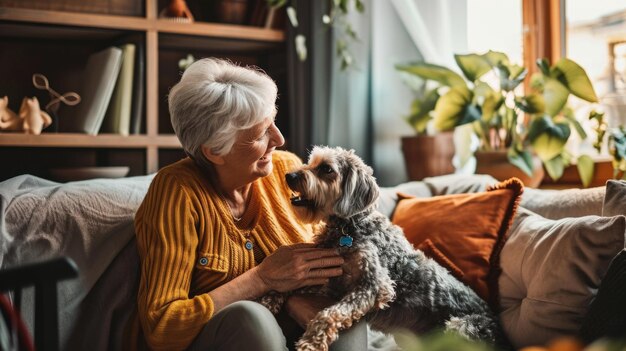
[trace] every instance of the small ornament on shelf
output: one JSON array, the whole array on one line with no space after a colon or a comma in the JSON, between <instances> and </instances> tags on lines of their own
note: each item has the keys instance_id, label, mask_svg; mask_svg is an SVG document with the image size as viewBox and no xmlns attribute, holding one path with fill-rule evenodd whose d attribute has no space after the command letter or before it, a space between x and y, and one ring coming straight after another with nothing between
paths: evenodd
<instances>
[{"instance_id":1,"label":"small ornament on shelf","mask_svg":"<svg viewBox=\"0 0 626 351\"><path fill-rule=\"evenodd\" d=\"M24 96L19 112L19 118L23 120L23 131L27 134L31 134L38 135L42 133L40 132L52 123L52 119L49 114L41 110L38 99L35 97L29 98Z\"/></svg>"},{"instance_id":2,"label":"small ornament on shelf","mask_svg":"<svg viewBox=\"0 0 626 351\"><path fill-rule=\"evenodd\" d=\"M159 14L159 18L184 23L190 23L194 22L194 18L185 1L183 0L170 0L168 6L162 10Z\"/></svg>"},{"instance_id":3,"label":"small ornament on shelf","mask_svg":"<svg viewBox=\"0 0 626 351\"><path fill-rule=\"evenodd\" d=\"M61 102L65 103L66 105L71 106L78 104L81 100L81 97L77 93L73 92L69 92L62 94L60 94L51 88L48 81L47 77L43 74L35 73L32 77L32 81L35 88L48 91L51 99L48 103L44 108L47 111L54 114L57 112Z\"/></svg>"},{"instance_id":4,"label":"small ornament on shelf","mask_svg":"<svg viewBox=\"0 0 626 351\"><path fill-rule=\"evenodd\" d=\"M19 117L19 116L8 107L8 96L4 96L0 101L0 130L7 131L18 131L22 130L23 121Z\"/></svg>"},{"instance_id":5,"label":"small ornament on shelf","mask_svg":"<svg viewBox=\"0 0 626 351\"><path fill-rule=\"evenodd\" d=\"M236 24L241 25L245 23L248 10L247 11L248 1L246 0L220 0L217 5L218 7L217 11L219 17L219 21L223 23Z\"/></svg>"},{"instance_id":6,"label":"small ornament on shelf","mask_svg":"<svg viewBox=\"0 0 626 351\"><path fill-rule=\"evenodd\" d=\"M8 97L4 96L0 101L0 130L7 131L22 131L29 134L39 135L43 129L49 126L52 122L52 119L47 112L41 110L39 104L38 99L35 97L30 98L26 97L23 98L19 112L16 114L8 108Z\"/></svg>"},{"instance_id":7,"label":"small ornament on shelf","mask_svg":"<svg viewBox=\"0 0 626 351\"><path fill-rule=\"evenodd\" d=\"M81 100L81 96L74 92L69 92L62 94L60 94L50 87L49 81L45 75L36 72L32 77L32 82L35 88L47 91L50 96L50 100L43 109L49 114L52 115L54 124L52 128L55 133L58 128L58 121L57 112L62 102L63 103L69 106L77 105Z\"/></svg>"}]
</instances>

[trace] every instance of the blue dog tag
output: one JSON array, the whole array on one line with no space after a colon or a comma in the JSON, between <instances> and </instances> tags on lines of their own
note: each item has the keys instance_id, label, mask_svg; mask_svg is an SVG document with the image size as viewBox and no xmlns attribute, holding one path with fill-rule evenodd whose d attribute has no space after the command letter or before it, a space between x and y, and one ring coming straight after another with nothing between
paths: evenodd
<instances>
[{"instance_id":1,"label":"blue dog tag","mask_svg":"<svg viewBox=\"0 0 626 351\"><path fill-rule=\"evenodd\" d=\"M351 236L347 235L342 235L344 236L340 237L339 244L340 247L351 247L353 242L353 238Z\"/></svg>"}]
</instances>

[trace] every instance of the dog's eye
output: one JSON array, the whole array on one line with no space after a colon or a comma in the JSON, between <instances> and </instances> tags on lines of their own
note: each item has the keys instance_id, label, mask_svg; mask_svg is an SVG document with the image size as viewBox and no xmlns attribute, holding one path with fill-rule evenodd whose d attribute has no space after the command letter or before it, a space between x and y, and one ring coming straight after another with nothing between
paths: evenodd
<instances>
[{"instance_id":1,"label":"dog's eye","mask_svg":"<svg viewBox=\"0 0 626 351\"><path fill-rule=\"evenodd\" d=\"M323 164L318 167L318 168L321 173L330 174L334 172L333 168L330 166L326 164Z\"/></svg>"}]
</instances>

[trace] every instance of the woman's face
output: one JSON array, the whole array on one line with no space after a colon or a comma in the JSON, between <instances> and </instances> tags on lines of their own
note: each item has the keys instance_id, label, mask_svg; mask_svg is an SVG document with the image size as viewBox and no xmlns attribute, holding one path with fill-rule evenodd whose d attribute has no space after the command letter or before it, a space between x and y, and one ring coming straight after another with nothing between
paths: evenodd
<instances>
[{"instance_id":1,"label":"woman's face","mask_svg":"<svg viewBox=\"0 0 626 351\"><path fill-rule=\"evenodd\" d=\"M278 147L283 145L285 140L280 131L275 124L274 117L269 117L249 129L244 130L238 133L237 138L230 152L224 156L225 165L238 175L250 177L250 181L269 175L272 171L273 167L272 162L272 152Z\"/></svg>"}]
</instances>

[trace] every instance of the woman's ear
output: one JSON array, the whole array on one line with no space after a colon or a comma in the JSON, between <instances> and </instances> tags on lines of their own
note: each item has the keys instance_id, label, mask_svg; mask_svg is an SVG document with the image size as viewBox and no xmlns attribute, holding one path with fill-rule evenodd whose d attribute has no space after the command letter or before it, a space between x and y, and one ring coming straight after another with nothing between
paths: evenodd
<instances>
[{"instance_id":1,"label":"woman's ear","mask_svg":"<svg viewBox=\"0 0 626 351\"><path fill-rule=\"evenodd\" d=\"M205 146L201 146L202 152L206 159L212 163L218 165L223 165L225 161L223 157L218 155L214 154L209 147Z\"/></svg>"}]
</instances>

